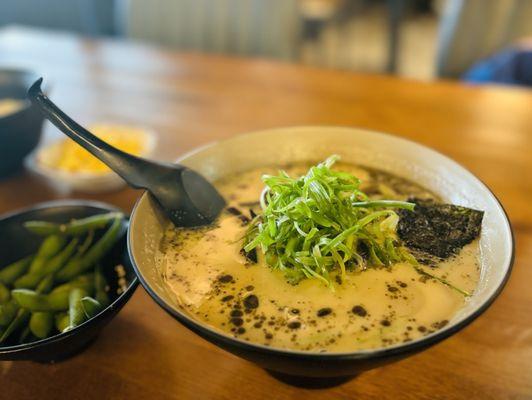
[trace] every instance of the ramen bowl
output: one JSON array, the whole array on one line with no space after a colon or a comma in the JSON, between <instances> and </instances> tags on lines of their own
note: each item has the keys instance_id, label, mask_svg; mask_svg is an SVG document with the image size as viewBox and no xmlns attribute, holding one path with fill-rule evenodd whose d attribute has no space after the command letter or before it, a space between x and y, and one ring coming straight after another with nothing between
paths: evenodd
<instances>
[{"instance_id":1,"label":"ramen bowl","mask_svg":"<svg viewBox=\"0 0 532 400\"><path fill-rule=\"evenodd\" d=\"M438 195L447 202L485 211L480 241L480 280L474 293L444 328L421 338L387 347L349 352L316 352L281 349L241 340L226 334L198 320L180 305L174 293L169 290L156 266L157 249L169 222L160 211L155 201L147 193L139 199L132 214L128 238L128 248L135 269L142 285L159 305L182 324L213 344L273 372L278 376L292 376L329 379L350 376L410 356L431 346L458 332L484 312L500 293L509 276L513 260L514 245L510 224L503 208L491 191L477 178L454 161L435 151L413 142L389 135L357 129L334 127L293 127L250 133L204 147L183 156L178 162L196 170L212 181L225 176L264 166L279 166L296 162L316 162L334 154L340 155L343 161L389 172L417 183Z\"/></svg>"}]
</instances>

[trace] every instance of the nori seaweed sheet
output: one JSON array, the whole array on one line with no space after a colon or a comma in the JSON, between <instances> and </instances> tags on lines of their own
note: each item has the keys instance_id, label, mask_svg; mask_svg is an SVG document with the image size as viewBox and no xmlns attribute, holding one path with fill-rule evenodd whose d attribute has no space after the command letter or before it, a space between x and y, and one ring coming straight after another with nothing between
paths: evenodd
<instances>
[{"instance_id":1,"label":"nori seaweed sheet","mask_svg":"<svg viewBox=\"0 0 532 400\"><path fill-rule=\"evenodd\" d=\"M407 247L442 259L447 258L458 253L461 248L470 243L479 236L484 212L456 205L438 203L433 200L424 200L416 198L407 200L416 204L414 211L400 209L398 213L400 217L397 229L398 235Z\"/></svg>"}]
</instances>

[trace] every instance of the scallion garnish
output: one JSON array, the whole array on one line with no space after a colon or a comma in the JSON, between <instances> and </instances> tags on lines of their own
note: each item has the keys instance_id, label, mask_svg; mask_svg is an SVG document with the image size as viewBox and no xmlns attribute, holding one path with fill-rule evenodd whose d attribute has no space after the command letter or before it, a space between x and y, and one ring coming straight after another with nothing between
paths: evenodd
<instances>
[{"instance_id":1,"label":"scallion garnish","mask_svg":"<svg viewBox=\"0 0 532 400\"><path fill-rule=\"evenodd\" d=\"M385 267L401 261L412 263L416 260L400 243L397 237L396 228L399 218L394 209L401 208L413 210L414 203L391 200L371 200L360 189L360 180L351 174L332 170L331 166L338 160L339 156L332 156L323 162L310 168L306 174L294 179L282 170L277 176L266 175L262 177L266 186L260 201L262 212L252 220L244 238L244 251L248 252L256 248L260 249L264 255L266 263L272 268L281 270L290 282L296 283L306 278L316 278L332 288L335 276L343 278L347 270L362 269L369 267Z\"/></svg>"}]
</instances>

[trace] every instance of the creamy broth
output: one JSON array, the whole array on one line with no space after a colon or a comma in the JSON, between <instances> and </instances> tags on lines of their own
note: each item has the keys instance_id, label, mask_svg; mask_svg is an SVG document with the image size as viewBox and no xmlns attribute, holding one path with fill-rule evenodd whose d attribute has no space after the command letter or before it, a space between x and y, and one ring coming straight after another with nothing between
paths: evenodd
<instances>
[{"instance_id":1,"label":"creamy broth","mask_svg":"<svg viewBox=\"0 0 532 400\"><path fill-rule=\"evenodd\" d=\"M236 216L224 212L215 227L192 230L169 228L164 236L157 259L157 268L183 308L200 321L226 333L244 340L273 347L320 352L350 351L383 347L412 340L431 333L446 325L466 301L463 295L439 282L422 276L409 264L400 263L387 268L369 268L363 271L352 271L332 290L315 279L307 279L296 285L288 283L283 274L268 267L260 255L257 264L249 262L240 254L241 240L246 228ZM405 199L410 196L430 198L435 196L411 182L376 171L339 163L335 168L352 173L363 180L362 189L375 197ZM462 248L458 255L438 264L436 268L425 267L433 274L446 279L462 289L473 292L479 279L478 240ZM277 169L261 168L225 178L217 182L216 186L231 205L245 211L256 202L264 186L260 178L263 173L276 173ZM305 172L309 165L298 165L285 168L290 175L295 176Z\"/></svg>"}]
</instances>

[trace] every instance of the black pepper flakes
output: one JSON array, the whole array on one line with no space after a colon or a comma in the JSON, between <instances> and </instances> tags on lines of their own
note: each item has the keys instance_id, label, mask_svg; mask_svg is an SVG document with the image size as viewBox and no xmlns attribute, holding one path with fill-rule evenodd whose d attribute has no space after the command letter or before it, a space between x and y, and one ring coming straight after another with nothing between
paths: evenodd
<instances>
[{"instance_id":1,"label":"black pepper flakes","mask_svg":"<svg viewBox=\"0 0 532 400\"><path fill-rule=\"evenodd\" d=\"M222 283L228 283L232 281L233 279L232 275L228 274L225 274L218 277L218 281Z\"/></svg>"},{"instance_id":2,"label":"black pepper flakes","mask_svg":"<svg viewBox=\"0 0 532 400\"><path fill-rule=\"evenodd\" d=\"M230 321L233 325L237 326L241 326L243 323L244 322L242 318L234 317L230 319Z\"/></svg>"},{"instance_id":3,"label":"black pepper flakes","mask_svg":"<svg viewBox=\"0 0 532 400\"><path fill-rule=\"evenodd\" d=\"M244 307L250 309L254 309L258 308L259 304L259 300L257 296L252 294L252 295L247 296L243 301Z\"/></svg>"},{"instance_id":4,"label":"black pepper flakes","mask_svg":"<svg viewBox=\"0 0 532 400\"><path fill-rule=\"evenodd\" d=\"M293 329L299 329L301 326L301 322L297 321L292 321L287 324L288 328Z\"/></svg>"},{"instance_id":5,"label":"black pepper flakes","mask_svg":"<svg viewBox=\"0 0 532 400\"><path fill-rule=\"evenodd\" d=\"M324 317L332 313L332 309L328 307L324 307L326 308L322 308L317 311L317 316L320 317Z\"/></svg>"},{"instance_id":6,"label":"black pepper flakes","mask_svg":"<svg viewBox=\"0 0 532 400\"><path fill-rule=\"evenodd\" d=\"M366 310L363 306L359 305L355 305L352 309L352 312L356 315L361 316L359 317L364 317L367 315L367 311Z\"/></svg>"},{"instance_id":7,"label":"black pepper flakes","mask_svg":"<svg viewBox=\"0 0 532 400\"><path fill-rule=\"evenodd\" d=\"M243 314L241 310L235 309L231 311L230 316L233 317L241 317Z\"/></svg>"}]
</instances>

